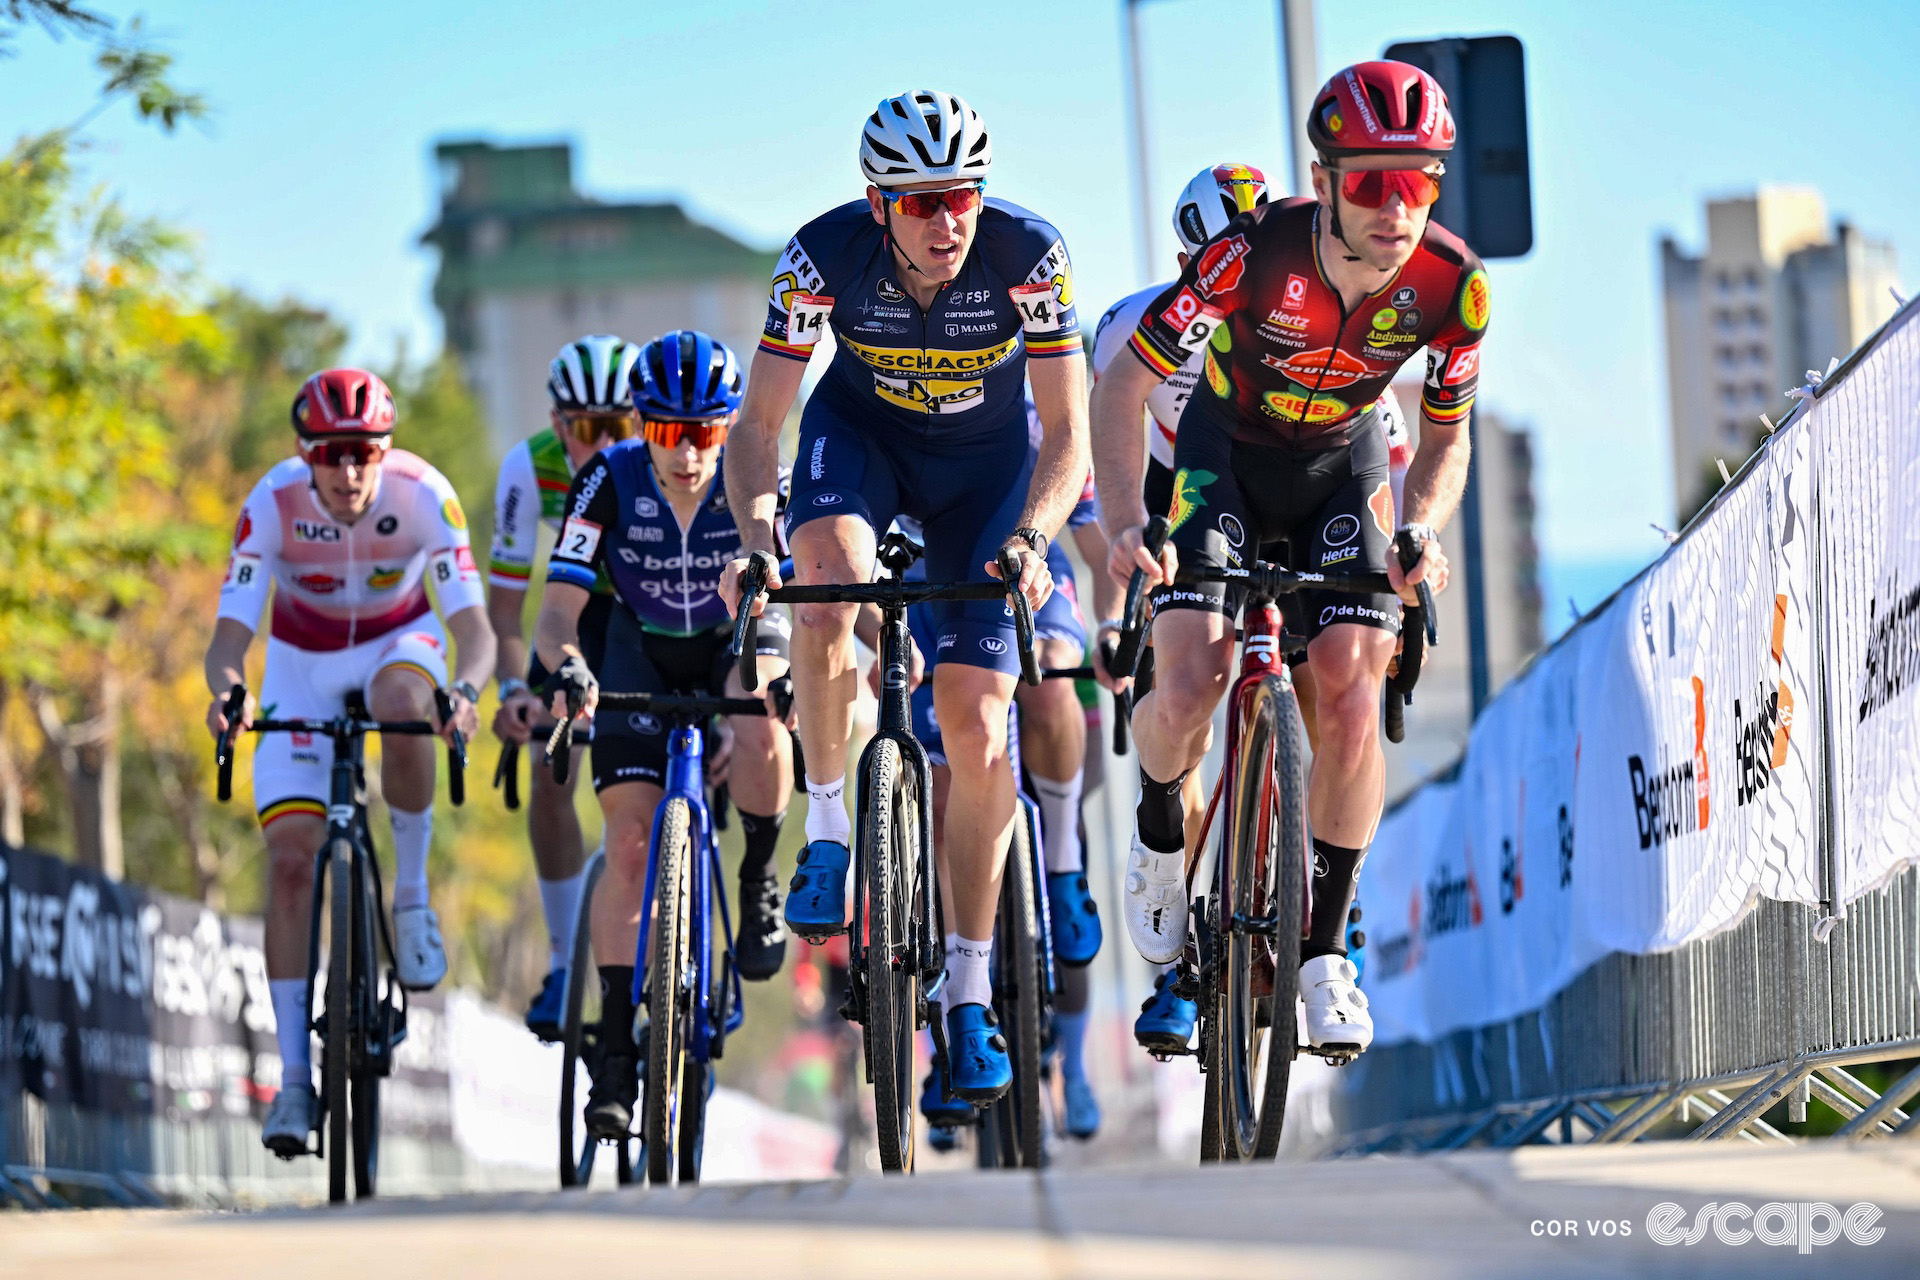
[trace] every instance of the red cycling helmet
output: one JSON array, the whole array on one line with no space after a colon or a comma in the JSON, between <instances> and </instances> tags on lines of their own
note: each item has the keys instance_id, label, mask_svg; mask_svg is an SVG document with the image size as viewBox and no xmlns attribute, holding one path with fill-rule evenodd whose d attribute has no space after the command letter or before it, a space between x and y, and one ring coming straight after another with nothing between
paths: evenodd
<instances>
[{"instance_id":1,"label":"red cycling helmet","mask_svg":"<svg viewBox=\"0 0 1920 1280\"><path fill-rule=\"evenodd\" d=\"M1454 149L1457 129L1443 89L1429 73L1404 62L1381 60L1355 64L1335 74L1316 95L1306 123L1309 140L1322 157L1404 152L1440 156Z\"/></svg>"},{"instance_id":2,"label":"red cycling helmet","mask_svg":"<svg viewBox=\"0 0 1920 1280\"><path fill-rule=\"evenodd\" d=\"M303 440L319 440L391 436L397 415L392 394L380 376L355 368L336 368L315 373L305 382L293 402L291 410L292 425Z\"/></svg>"}]
</instances>

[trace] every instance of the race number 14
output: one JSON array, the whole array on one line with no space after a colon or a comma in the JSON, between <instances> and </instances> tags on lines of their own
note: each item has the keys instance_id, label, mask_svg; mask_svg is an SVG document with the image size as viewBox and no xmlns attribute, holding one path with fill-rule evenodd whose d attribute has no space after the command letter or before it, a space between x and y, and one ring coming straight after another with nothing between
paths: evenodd
<instances>
[{"instance_id":1,"label":"race number 14","mask_svg":"<svg viewBox=\"0 0 1920 1280\"><path fill-rule=\"evenodd\" d=\"M1054 285L1050 282L1012 286L1009 293L1021 316L1023 331L1030 333L1046 333L1058 331L1062 324L1061 310L1056 298Z\"/></svg>"}]
</instances>

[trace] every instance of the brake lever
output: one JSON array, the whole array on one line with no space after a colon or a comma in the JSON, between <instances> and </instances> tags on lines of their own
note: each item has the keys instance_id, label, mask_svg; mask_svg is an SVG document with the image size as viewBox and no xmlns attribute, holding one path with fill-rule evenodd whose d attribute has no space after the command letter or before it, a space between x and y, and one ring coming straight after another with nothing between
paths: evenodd
<instances>
[{"instance_id":1,"label":"brake lever","mask_svg":"<svg viewBox=\"0 0 1920 1280\"><path fill-rule=\"evenodd\" d=\"M216 739L217 796L218 802L225 803L231 799L231 790L234 741L239 731L239 720L244 711L247 690L243 684L235 684L229 691L223 710L228 726Z\"/></svg>"},{"instance_id":2,"label":"brake lever","mask_svg":"<svg viewBox=\"0 0 1920 1280\"><path fill-rule=\"evenodd\" d=\"M757 618L752 608L764 590L771 568L777 568L772 556L763 550L752 554L741 578L741 599L729 655L736 661L743 688L750 693L758 688L757 654Z\"/></svg>"},{"instance_id":3,"label":"brake lever","mask_svg":"<svg viewBox=\"0 0 1920 1280\"><path fill-rule=\"evenodd\" d=\"M519 749L517 743L508 741L503 743L492 781L493 788L502 790L505 807L511 812L519 809L517 754Z\"/></svg>"},{"instance_id":4,"label":"brake lever","mask_svg":"<svg viewBox=\"0 0 1920 1280\"><path fill-rule=\"evenodd\" d=\"M467 762L465 736L455 727L450 733L448 746L449 782L449 797L452 804L457 807L463 805L465 798L464 773ZM435 688L434 695L437 713L441 723L449 726L452 719L452 709L450 697L446 690Z\"/></svg>"},{"instance_id":5,"label":"brake lever","mask_svg":"<svg viewBox=\"0 0 1920 1280\"><path fill-rule=\"evenodd\" d=\"M1042 683L1037 661L1033 652L1034 630L1031 606L1019 584L1020 573L1018 556L1011 548L1002 547L997 556L997 563L1014 615L1016 638L1022 677L1027 684L1037 687Z\"/></svg>"}]
</instances>

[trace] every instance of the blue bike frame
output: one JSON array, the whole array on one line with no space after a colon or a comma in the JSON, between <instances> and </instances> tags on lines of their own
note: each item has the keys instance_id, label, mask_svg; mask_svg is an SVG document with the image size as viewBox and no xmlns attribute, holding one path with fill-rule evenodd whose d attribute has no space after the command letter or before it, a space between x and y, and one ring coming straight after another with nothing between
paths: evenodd
<instances>
[{"instance_id":1,"label":"blue bike frame","mask_svg":"<svg viewBox=\"0 0 1920 1280\"><path fill-rule=\"evenodd\" d=\"M726 896L715 889L721 865L703 780L703 733L698 727L684 726L671 730L665 790L654 817L650 855L659 848L667 802L678 797L688 803L691 819L689 837L694 849L688 872L692 877L691 929L689 977L694 987L692 994L693 1026L687 1046L687 1057L702 1064L714 1060L716 1045L740 1026L744 1017L740 976L733 955L733 932ZM637 940L632 995L636 1008L646 1008L647 962L656 891L657 857L650 856L643 899L642 927ZM721 1027L715 1028L712 1007L713 984L706 979L712 960L713 908L718 903L724 950L723 980L728 986L727 1012Z\"/></svg>"}]
</instances>

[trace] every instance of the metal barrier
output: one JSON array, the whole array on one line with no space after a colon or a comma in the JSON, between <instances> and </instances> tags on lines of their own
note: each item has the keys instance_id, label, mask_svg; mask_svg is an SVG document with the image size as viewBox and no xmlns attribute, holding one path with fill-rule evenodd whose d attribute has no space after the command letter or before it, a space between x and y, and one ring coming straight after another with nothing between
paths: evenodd
<instances>
[{"instance_id":1,"label":"metal barrier","mask_svg":"<svg viewBox=\"0 0 1920 1280\"><path fill-rule=\"evenodd\" d=\"M1731 928L1662 953L1605 955L1531 1013L1422 1040L1379 1045L1344 1071L1332 1098L1339 1153L1664 1137L1792 1141L1766 1117L1783 1104L1788 1121L1802 1122L1815 1099L1840 1115L1842 1138L1920 1134L1920 1116L1902 1108L1920 1089L1920 1065L1877 1092L1848 1069L1861 1064L1920 1058L1920 874L1911 808L1920 762L1911 758L1911 720L1904 750L1880 755L1871 774L1857 761L1869 716L1898 699L1917 654L1891 648L1913 638L1897 630L1877 658L1868 656L1876 622L1883 632L1916 608L1915 562L1877 549L1896 537L1898 493L1888 478L1909 475L1920 429L1910 407L1920 400L1920 320L1910 304L1834 373L1803 390L1801 405L1692 525L1708 520L1773 449L1788 447L1788 425L1814 429L1810 439L1813 680L1797 713L1816 726L1822 753L1809 838L1817 855L1818 903L1759 898ZM1898 358L1870 378L1849 380L1871 351L1898 343ZM1805 423L1816 403L1833 407ZM1910 516L1905 541L1920 541Z\"/></svg>"}]
</instances>

